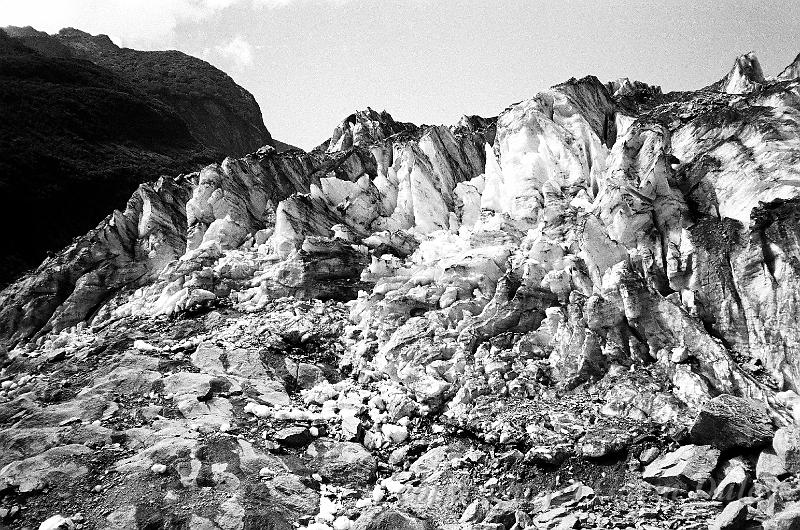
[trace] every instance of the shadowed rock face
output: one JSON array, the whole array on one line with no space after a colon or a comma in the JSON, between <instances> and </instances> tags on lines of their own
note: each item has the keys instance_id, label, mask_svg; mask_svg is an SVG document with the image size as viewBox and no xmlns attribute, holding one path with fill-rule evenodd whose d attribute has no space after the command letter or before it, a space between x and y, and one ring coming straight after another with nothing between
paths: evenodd
<instances>
[{"instance_id":1,"label":"shadowed rock face","mask_svg":"<svg viewBox=\"0 0 800 530\"><path fill-rule=\"evenodd\" d=\"M350 115L335 128L330 139L323 143L320 147L330 152L347 150L355 146L368 146L403 134L412 135L419 129L416 125L409 123L396 122L386 111L379 113L370 108L363 111L358 111Z\"/></svg>"},{"instance_id":2,"label":"shadowed rock face","mask_svg":"<svg viewBox=\"0 0 800 530\"><path fill-rule=\"evenodd\" d=\"M203 145L225 155L242 156L267 145L273 145L273 139L264 125L260 109L253 96L233 81L228 75L206 62L178 51L144 51L118 47L105 35L94 35L72 28L62 29L59 33L52 35L34 29L9 26L4 29L7 35L45 57L87 60L117 75L143 93L169 107L186 125L193 137Z\"/></svg>"},{"instance_id":3,"label":"shadowed rock face","mask_svg":"<svg viewBox=\"0 0 800 530\"><path fill-rule=\"evenodd\" d=\"M4 118L0 124L0 197L0 221L16 227L6 238L7 249L0 260L0 282L7 283L29 266L39 263L48 251L55 251L102 219L115 204L122 206L139 183L157 178L161 174L175 174L200 167L214 158L214 154L197 143L183 122L164 105L142 94L120 77L90 63L70 58L46 57L0 33L0 97L3 103Z\"/></svg>"},{"instance_id":4,"label":"shadowed rock face","mask_svg":"<svg viewBox=\"0 0 800 530\"><path fill-rule=\"evenodd\" d=\"M106 36L94 36L75 30L66 30L54 36L28 28L9 28L0 35L0 93L5 116L0 125L0 194L0 222L18 226L7 238L7 249L0 258L0 284L5 285L99 222L111 209L122 208L139 184L164 176L193 171L225 154L244 155L272 142L262 122L260 111L253 97L222 72L199 60L178 52L144 52L118 48Z\"/></svg>"},{"instance_id":5,"label":"shadowed rock face","mask_svg":"<svg viewBox=\"0 0 800 530\"><path fill-rule=\"evenodd\" d=\"M750 52L737 58L730 73L718 83L719 88L724 92L730 94L746 94L754 91L760 88L765 81L763 72L760 64L754 53Z\"/></svg>"},{"instance_id":6,"label":"shadowed rock face","mask_svg":"<svg viewBox=\"0 0 800 530\"><path fill-rule=\"evenodd\" d=\"M193 136L205 146L225 155L240 156L252 152L265 145L272 145L273 141L263 122L260 109L252 95L233 81L228 75L206 62L178 51L144 51L118 47L105 35L94 35L72 28L65 28L53 36L30 27L10 27L5 27L6 34L45 57L80 59L87 60L119 76L149 96L168 106L185 122Z\"/></svg>"},{"instance_id":7,"label":"shadowed rock face","mask_svg":"<svg viewBox=\"0 0 800 530\"><path fill-rule=\"evenodd\" d=\"M202 60L177 51L143 51L117 47L106 35L94 36L72 28L67 28L52 36L69 49L74 57L88 60L117 74L133 83L142 90L170 107L184 120L193 136L204 145L226 155L241 156L254 151L265 145L272 145L272 138L264 124L259 106L252 95L233 81L228 75Z\"/></svg>"},{"instance_id":8,"label":"shadowed rock face","mask_svg":"<svg viewBox=\"0 0 800 530\"><path fill-rule=\"evenodd\" d=\"M720 506L658 497L702 488L715 498L756 481L764 496L752 506L761 520L772 516L792 499L778 479L795 472L796 419L800 410L800 339L798 332L800 165L800 79L767 79L749 54L718 84L700 91L668 94L640 82L573 79L509 107L496 118L465 117L455 126L415 126L368 109L343 119L323 147L312 152L264 150L138 189L124 212L118 212L0 295L0 331L10 347L0 418L23 418L0 435L12 467L0 471L0 486L38 492L42 483L62 479L42 472L38 462L74 453L77 466L87 457L74 445L106 436L102 428L125 432L125 456L107 456L118 476L91 521L143 527L137 519L178 517L175 505L196 507L192 526L230 528L256 524L293 525L350 528L427 528L460 522L524 527L625 527L637 524L629 506L656 506L672 528L708 522ZM29 396L53 396L49 384L71 368L80 390L59 389L52 407ZM359 468L349 476L343 473L344 454ZM751 464L764 446L754 478ZM66 436L73 415L82 421ZM87 476L80 466L65 473Z\"/></svg>"},{"instance_id":9,"label":"shadowed rock face","mask_svg":"<svg viewBox=\"0 0 800 530\"><path fill-rule=\"evenodd\" d=\"M785 68L778 77L780 79L791 80L800 77L800 53L792 63Z\"/></svg>"}]
</instances>

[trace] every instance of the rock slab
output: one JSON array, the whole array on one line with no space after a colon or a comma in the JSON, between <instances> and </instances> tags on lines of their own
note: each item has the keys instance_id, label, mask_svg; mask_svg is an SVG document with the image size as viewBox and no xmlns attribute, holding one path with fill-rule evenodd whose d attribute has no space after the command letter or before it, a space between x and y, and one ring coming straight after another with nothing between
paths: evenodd
<instances>
[{"instance_id":1,"label":"rock slab","mask_svg":"<svg viewBox=\"0 0 800 530\"><path fill-rule=\"evenodd\" d=\"M646 467L643 473L643 479L650 483L668 490L694 490L703 488L711 477L712 473L716 467L721 451L708 445L687 445L681 447L677 450L661 456Z\"/></svg>"},{"instance_id":2,"label":"rock slab","mask_svg":"<svg viewBox=\"0 0 800 530\"><path fill-rule=\"evenodd\" d=\"M701 410L690 431L690 437L692 442L699 445L710 445L723 451L734 449L756 449L769 445L774 433L771 420L765 407L757 401L738 397L727 394L723 394L708 401Z\"/></svg>"}]
</instances>

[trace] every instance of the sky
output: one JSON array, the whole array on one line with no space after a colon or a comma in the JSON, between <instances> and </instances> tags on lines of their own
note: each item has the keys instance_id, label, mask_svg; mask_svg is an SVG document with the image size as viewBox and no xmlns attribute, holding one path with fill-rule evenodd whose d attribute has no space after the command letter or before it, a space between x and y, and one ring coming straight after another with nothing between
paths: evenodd
<instances>
[{"instance_id":1,"label":"sky","mask_svg":"<svg viewBox=\"0 0 800 530\"><path fill-rule=\"evenodd\" d=\"M30 26L52 33L70 25L94 34L107 33L118 45L139 49L176 49L202 58L223 70L254 95L261 108L265 124L275 138L303 148L311 148L328 138L336 124L357 109L387 110L397 120L431 124L455 124L463 114L496 115L506 107L566 79L592 74L604 81L625 77L660 85L664 91L700 88L723 77L739 54L755 50L767 76L779 73L800 51L800 0L660 0L219 0L0 0L0 25Z\"/></svg>"}]
</instances>

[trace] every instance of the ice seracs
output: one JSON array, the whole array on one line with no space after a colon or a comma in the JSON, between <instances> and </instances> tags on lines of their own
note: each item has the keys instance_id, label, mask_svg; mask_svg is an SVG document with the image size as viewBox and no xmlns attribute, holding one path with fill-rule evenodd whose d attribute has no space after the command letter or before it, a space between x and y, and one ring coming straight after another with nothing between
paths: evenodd
<instances>
[{"instance_id":1,"label":"ice seracs","mask_svg":"<svg viewBox=\"0 0 800 530\"><path fill-rule=\"evenodd\" d=\"M328 152L345 151L357 146L369 146L380 143L391 137L405 132L413 133L417 127L409 123L396 122L388 112L384 111L379 113L368 107L366 110L358 111L350 115L335 128L326 146Z\"/></svg>"},{"instance_id":2,"label":"ice seracs","mask_svg":"<svg viewBox=\"0 0 800 530\"><path fill-rule=\"evenodd\" d=\"M790 65L789 65L778 75L778 79L784 80L788 80L797 79L800 75L800 55L798 55Z\"/></svg>"},{"instance_id":3,"label":"ice seracs","mask_svg":"<svg viewBox=\"0 0 800 530\"><path fill-rule=\"evenodd\" d=\"M413 126L368 109L347 117L320 150L279 155L270 149L142 189L122 212L1 295L10 304L0 316L11 342L10 359L55 363L116 351L107 334L126 329L140 374L133 378L128 363L97 374L98 383L78 395L98 403L86 420L120 409L107 395L136 388L168 411L142 431L131 431L135 452L116 469L158 478L154 464L169 465L164 480L175 470L184 489L243 485L270 498L292 497L294 521L308 528L357 527L367 520L418 522L392 510L407 503L421 510L429 483L449 495L468 480L473 498L494 499L490 505L475 504L468 514L490 524L529 526L531 520L612 527L574 485L558 486L556 497L585 515L558 513L559 506L522 506L496 496L528 465L552 470L579 460L588 466L631 455L626 467L667 493L707 487L712 478L725 486L705 493L718 497L754 479L777 493L771 479L794 473L800 361L798 322L800 194L800 103L796 81L765 79L754 55L742 56L722 83L692 93L668 94L640 82L573 79L509 107L496 118L464 117L454 126ZM241 520L251 505L235 494L208 511L217 520ZM453 524L466 511L449 497L432 516ZM288 451L313 472L303 478L276 456ZM760 451L754 476L744 457ZM1 390L19 398L16 377Z\"/></svg>"},{"instance_id":4,"label":"ice seracs","mask_svg":"<svg viewBox=\"0 0 800 530\"><path fill-rule=\"evenodd\" d=\"M760 88L763 84L765 80L761 66L754 52L750 52L737 58L730 72L719 83L722 90L729 94L748 94Z\"/></svg>"}]
</instances>

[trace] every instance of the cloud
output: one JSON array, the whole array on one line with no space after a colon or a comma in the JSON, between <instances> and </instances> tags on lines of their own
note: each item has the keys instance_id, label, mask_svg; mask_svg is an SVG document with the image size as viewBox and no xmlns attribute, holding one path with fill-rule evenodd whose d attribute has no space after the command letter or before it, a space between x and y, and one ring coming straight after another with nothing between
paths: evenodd
<instances>
[{"instance_id":1,"label":"cloud","mask_svg":"<svg viewBox=\"0 0 800 530\"><path fill-rule=\"evenodd\" d=\"M118 44L152 48L172 43L176 26L183 21L198 22L231 5L240 0L59 0L27 0L5 6L0 13L0 26L11 25L30 25L38 29L52 33L64 27L72 26L94 34L104 33L114 37Z\"/></svg>"},{"instance_id":2,"label":"cloud","mask_svg":"<svg viewBox=\"0 0 800 530\"><path fill-rule=\"evenodd\" d=\"M324 3L338 5L344 5L354 0L252 0L253 7L261 7L276 8L285 7L293 4L312 3L316 2L319 3Z\"/></svg>"},{"instance_id":3,"label":"cloud","mask_svg":"<svg viewBox=\"0 0 800 530\"><path fill-rule=\"evenodd\" d=\"M250 43L246 41L240 36L237 36L226 44L220 45L214 47L214 52L224 58L231 60L236 66L241 68L253 64L253 47Z\"/></svg>"},{"instance_id":4,"label":"cloud","mask_svg":"<svg viewBox=\"0 0 800 530\"><path fill-rule=\"evenodd\" d=\"M65 27L75 27L94 34L102 33L110 36L120 45L150 49L173 45L176 27L182 23L198 23L210 18L221 11L237 4L253 7L278 7L289 4L292 0L185 0L27 0L20 2L7 2L0 11L0 27L9 25L30 26L51 33Z\"/></svg>"},{"instance_id":5,"label":"cloud","mask_svg":"<svg viewBox=\"0 0 800 530\"><path fill-rule=\"evenodd\" d=\"M32 26L40 30L53 33L65 27L75 27L93 34L108 34L118 45L144 49L162 49L177 45L175 31L178 25L186 23L199 23L211 18L223 10L237 5L255 10L284 8L290 6L317 3L321 2L336 5L342 5L353 0L29 0L19 1L1 0L4 4L0 12L0 27L9 25L22 26ZM242 47L232 49L230 53L238 52L246 54Z\"/></svg>"},{"instance_id":6,"label":"cloud","mask_svg":"<svg viewBox=\"0 0 800 530\"><path fill-rule=\"evenodd\" d=\"M0 26L12 25L23 26L30 25L38 29L52 33L62 28L71 26L93 33L103 33L118 37L125 44L144 46L157 46L159 41L170 41L177 25L183 22L200 22L213 16L220 11L238 4L255 9L285 7L295 4L322 2L340 5L352 0L35 0L13 1L4 0L0 16Z\"/></svg>"}]
</instances>

